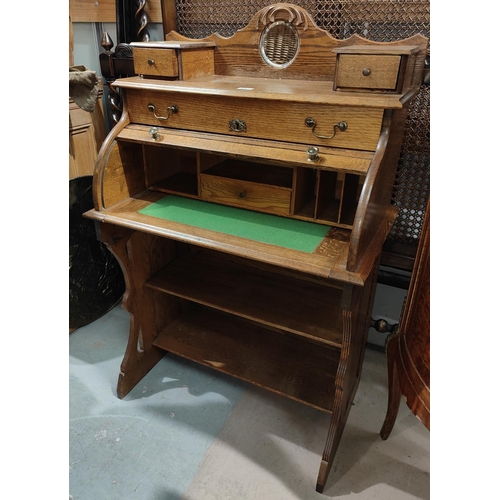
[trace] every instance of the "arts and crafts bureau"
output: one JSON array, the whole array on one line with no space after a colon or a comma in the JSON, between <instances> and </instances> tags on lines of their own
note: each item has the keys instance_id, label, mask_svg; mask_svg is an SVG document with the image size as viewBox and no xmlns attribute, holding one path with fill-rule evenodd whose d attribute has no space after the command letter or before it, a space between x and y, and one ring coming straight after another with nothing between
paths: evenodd
<instances>
[{"instance_id":1,"label":"arts and crafts bureau","mask_svg":"<svg viewBox=\"0 0 500 500\"><path fill-rule=\"evenodd\" d=\"M118 381L118 396L122 399L167 352L200 363L331 414L316 486L319 492L324 488L359 381L382 247L398 211L389 203L409 104L421 82L428 40L420 35L396 42L372 42L358 36L339 41L317 27L307 11L292 4L275 4L258 11L246 27L228 39L215 34L202 40L188 39L172 31L163 42L132 43L136 76L115 80L123 101L123 114L103 145L96 164L93 184L95 208L85 215L95 220L99 239L107 244L120 263L128 286L122 303L130 315L130 334Z\"/></svg>"}]
</instances>

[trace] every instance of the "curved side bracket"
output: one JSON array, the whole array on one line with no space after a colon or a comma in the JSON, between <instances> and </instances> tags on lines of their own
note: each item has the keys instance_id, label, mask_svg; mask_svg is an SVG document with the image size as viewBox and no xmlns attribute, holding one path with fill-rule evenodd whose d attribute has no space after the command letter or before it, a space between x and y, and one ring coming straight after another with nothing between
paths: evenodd
<instances>
[{"instance_id":1,"label":"curved side bracket","mask_svg":"<svg viewBox=\"0 0 500 500\"><path fill-rule=\"evenodd\" d=\"M389 131L393 117L393 111L386 111L384 117L379 141L362 190L354 221L346 267L348 271L357 271L362 258L370 246L376 254L380 251L373 248L376 244L382 246L386 236L379 233L383 232L380 226L386 221L390 221L390 227L395 219L391 214L394 210L390 203L396 167L392 168L393 172L388 171L392 164L386 160L389 141ZM383 241L374 241L379 238Z\"/></svg>"},{"instance_id":2,"label":"curved side bracket","mask_svg":"<svg viewBox=\"0 0 500 500\"><path fill-rule=\"evenodd\" d=\"M93 187L92 185L94 204L94 208L99 211L105 208L104 191L104 178L105 168L110 154L115 144L115 139L124 127L128 125L130 122L128 111L124 102L123 112L119 120L110 132L103 143L96 160L93 178Z\"/></svg>"}]
</instances>

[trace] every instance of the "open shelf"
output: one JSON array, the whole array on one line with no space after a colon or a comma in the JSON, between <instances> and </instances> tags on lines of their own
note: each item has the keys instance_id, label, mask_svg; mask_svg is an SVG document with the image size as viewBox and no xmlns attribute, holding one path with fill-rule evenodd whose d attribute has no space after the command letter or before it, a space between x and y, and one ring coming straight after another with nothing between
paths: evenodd
<instances>
[{"instance_id":1,"label":"open shelf","mask_svg":"<svg viewBox=\"0 0 500 500\"><path fill-rule=\"evenodd\" d=\"M149 280L146 286L195 302L276 328L292 333L314 342L340 349L342 341L342 316L340 310L341 292L339 288L267 271L222 257L218 258L191 252L176 259Z\"/></svg>"},{"instance_id":2,"label":"open shelf","mask_svg":"<svg viewBox=\"0 0 500 500\"><path fill-rule=\"evenodd\" d=\"M321 410L331 412L333 405L335 389L335 377L339 361L339 351L325 348L296 337L287 336L255 325L247 321L193 304L188 304L187 309L182 313L161 332L153 343L157 347L218 370Z\"/></svg>"},{"instance_id":3,"label":"open shelf","mask_svg":"<svg viewBox=\"0 0 500 500\"><path fill-rule=\"evenodd\" d=\"M195 152L186 151L158 146L144 146L144 162L146 186L152 190L168 193L182 194L191 197L198 197L197 161Z\"/></svg>"},{"instance_id":4,"label":"open shelf","mask_svg":"<svg viewBox=\"0 0 500 500\"><path fill-rule=\"evenodd\" d=\"M340 219L340 224L353 225L355 215L364 179L364 178L357 175L345 174L345 177L342 196L342 201Z\"/></svg>"},{"instance_id":5,"label":"open shelf","mask_svg":"<svg viewBox=\"0 0 500 500\"><path fill-rule=\"evenodd\" d=\"M303 166L294 162L287 165L282 160L258 158L250 161L233 157L239 153L240 146L253 148L255 144L245 142L241 144L231 142L226 146L229 156L215 152L199 151L193 147L188 147L196 138L186 132L175 132L172 139L170 129L167 135L161 134L161 142L153 144L142 144L145 186L149 190L189 197L226 205L348 229L352 229L361 191L366 177L364 170L370 162L366 152L350 152L331 148L322 154L320 163ZM121 134L120 142L138 142L138 136L145 131L135 124ZM165 138L170 138L173 144L164 144ZM215 139L208 141L214 147ZM265 150L271 147L259 147Z\"/></svg>"},{"instance_id":6,"label":"open shelf","mask_svg":"<svg viewBox=\"0 0 500 500\"><path fill-rule=\"evenodd\" d=\"M197 180L196 175L183 172L179 172L167 178L157 182L149 186L150 189L166 193L177 194L198 198Z\"/></svg>"},{"instance_id":7,"label":"open shelf","mask_svg":"<svg viewBox=\"0 0 500 500\"><path fill-rule=\"evenodd\" d=\"M293 169L289 167L280 167L267 164L229 159L224 159L224 157L220 157L220 162L203 171L204 174L212 175L231 179L240 180L273 186L292 189Z\"/></svg>"}]
</instances>

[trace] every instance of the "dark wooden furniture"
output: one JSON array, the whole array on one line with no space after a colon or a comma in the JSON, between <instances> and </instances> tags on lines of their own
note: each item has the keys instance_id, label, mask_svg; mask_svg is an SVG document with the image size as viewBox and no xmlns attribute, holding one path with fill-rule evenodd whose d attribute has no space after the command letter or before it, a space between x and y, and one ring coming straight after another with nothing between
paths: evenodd
<instances>
[{"instance_id":1,"label":"dark wooden furniture","mask_svg":"<svg viewBox=\"0 0 500 500\"><path fill-rule=\"evenodd\" d=\"M387 415L380 433L382 438L387 439L391 432L395 423L402 394L410 410L422 421L426 428L430 430L430 208L428 204L415 263L415 269L412 276L400 324L394 334L388 337L387 348L387 354L389 385L389 394Z\"/></svg>"},{"instance_id":2,"label":"dark wooden furniture","mask_svg":"<svg viewBox=\"0 0 500 500\"><path fill-rule=\"evenodd\" d=\"M124 100L123 114L101 148L94 176L94 209L86 214L97 222L99 237L120 260L128 287L123 303L131 317L129 340L118 380L118 396L123 398L168 351L332 414L316 486L322 492L359 382L381 250L398 210L389 204L408 105L420 84L428 39L419 35L395 43L375 43L358 36L339 41L317 27L306 10L291 4L276 4L260 10L246 27L229 39L214 35L201 40L188 39L172 31L165 42L132 43L134 65L143 74L114 81ZM231 207L239 209L237 221L257 212L273 219L266 225L293 222L327 229L310 252L184 221L154 217L141 212L161 200L168 203L179 199L199 205L199 220L209 207Z\"/></svg>"},{"instance_id":3,"label":"dark wooden furniture","mask_svg":"<svg viewBox=\"0 0 500 500\"><path fill-rule=\"evenodd\" d=\"M117 45L113 51L114 43L107 31L103 33L101 44L104 50L99 56L100 69L108 87L108 124L110 129L116 124L122 114L122 103L120 94L111 84L118 78L134 75L132 52L129 43L135 41L150 41L148 29L149 20L146 0L115 0L115 15L117 35Z\"/></svg>"}]
</instances>

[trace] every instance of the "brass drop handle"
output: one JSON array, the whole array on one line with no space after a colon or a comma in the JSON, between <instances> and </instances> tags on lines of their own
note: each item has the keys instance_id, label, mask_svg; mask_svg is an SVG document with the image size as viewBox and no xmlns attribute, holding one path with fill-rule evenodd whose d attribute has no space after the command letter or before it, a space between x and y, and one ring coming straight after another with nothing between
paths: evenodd
<instances>
[{"instance_id":1,"label":"brass drop handle","mask_svg":"<svg viewBox=\"0 0 500 500\"><path fill-rule=\"evenodd\" d=\"M330 136L326 136L320 135L315 133L316 122L313 118L309 117L305 119L305 125L308 127L312 128L312 132L315 137L322 139L329 139L333 138L336 134L337 129L342 132L346 131L347 130L348 126L347 122L343 121L341 121L333 126L333 134Z\"/></svg>"},{"instance_id":2,"label":"brass drop handle","mask_svg":"<svg viewBox=\"0 0 500 500\"><path fill-rule=\"evenodd\" d=\"M173 105L169 107L167 107L167 116L165 117L156 115L155 105L149 102L148 106L148 110L152 112L154 117L160 120L167 120L170 118L171 114L177 114L179 110L177 105Z\"/></svg>"}]
</instances>

